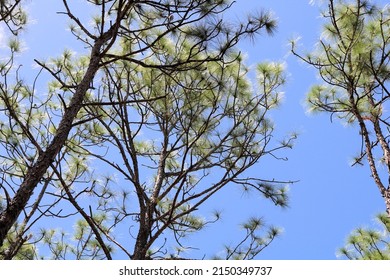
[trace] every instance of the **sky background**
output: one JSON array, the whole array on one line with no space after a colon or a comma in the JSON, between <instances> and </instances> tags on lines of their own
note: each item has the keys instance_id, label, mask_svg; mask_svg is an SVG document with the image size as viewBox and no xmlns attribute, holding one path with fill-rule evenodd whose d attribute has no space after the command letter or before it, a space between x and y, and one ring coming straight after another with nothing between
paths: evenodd
<instances>
[{"instance_id":1,"label":"sky background","mask_svg":"<svg viewBox=\"0 0 390 280\"><path fill-rule=\"evenodd\" d=\"M311 86L319 82L316 72L290 54L289 39L299 36L302 52L311 50L320 36L321 30L320 6L310 5L308 0L237 0L228 14L234 19L238 19L255 10L272 10L278 21L278 29L274 36L260 36L253 42L247 41L240 44L240 49L248 54L248 63L253 65L264 60L285 62L287 66L288 80L284 89L286 98L279 109L271 113L281 140L283 135L293 131L298 132L299 136L293 150L283 150L279 155L288 157L289 161L276 161L269 158L263 160L251 170L252 176L259 176L264 179L297 180L298 182L290 186L290 207L286 209L278 209L271 202L250 194L245 194L239 189L233 187L220 193L206 204L204 215L211 215L211 209L223 210L221 222L208 227L188 240L188 244L199 249L189 252L189 256L201 258L205 254L209 256L222 250L222 245L240 237L239 223L247 216L262 216L267 223L283 228L283 234L258 256L257 259L337 259L337 249L343 246L346 238L351 231L359 226L371 226L375 224L374 218L377 213L384 211L384 204L377 188L371 179L368 166L358 167L350 167L351 159L361 147L357 126L346 126L336 120L331 123L328 114L309 115L304 104L305 95ZM24 68L33 67L33 58L43 59L60 54L64 48L82 50L66 29L66 17L55 12L62 10L61 1L40 1L31 1L28 6L33 22L23 35L26 48L23 54ZM387 1L376 1L381 4Z\"/></svg>"}]
</instances>

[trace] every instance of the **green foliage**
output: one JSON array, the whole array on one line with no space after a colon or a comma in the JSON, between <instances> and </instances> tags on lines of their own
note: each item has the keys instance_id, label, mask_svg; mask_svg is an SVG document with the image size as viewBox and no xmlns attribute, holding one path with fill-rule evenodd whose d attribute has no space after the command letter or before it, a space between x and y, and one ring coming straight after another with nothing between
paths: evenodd
<instances>
[{"instance_id":1,"label":"green foliage","mask_svg":"<svg viewBox=\"0 0 390 280\"><path fill-rule=\"evenodd\" d=\"M27 23L28 19L27 14L24 10L21 4L22 0L12 0L14 1L7 0L4 0L0 1L0 22L4 22L10 31L15 35L17 35L20 30L22 30Z\"/></svg>"},{"instance_id":2,"label":"green foliage","mask_svg":"<svg viewBox=\"0 0 390 280\"><path fill-rule=\"evenodd\" d=\"M330 0L328 10L322 14L326 21L323 28L323 33L316 49L307 55L301 55L296 52L296 42L292 42L292 51L299 58L317 69L323 84L313 86L307 96L307 103L311 112L329 112L332 118L337 115L345 124L358 124L359 134L362 144L353 164L363 164L363 160L367 159L373 179L385 201L387 212L390 217L390 191L387 187L390 174L390 150L389 141L388 102L390 94L388 87L390 66L388 57L389 49L390 23L388 19L390 15L390 8L387 4L383 8L373 5L371 1L357 0L352 1ZM381 165L385 167L386 171L381 171Z\"/></svg>"},{"instance_id":3,"label":"green foliage","mask_svg":"<svg viewBox=\"0 0 390 280\"><path fill-rule=\"evenodd\" d=\"M389 11L387 6L382 10L370 4L370 1L331 1L329 12L324 12L324 17L327 21L324 25L321 39L316 50L304 56L300 56L303 60L317 68L325 84L314 86L306 97L311 111L324 111L334 113L348 122L356 121L356 113L365 116L378 115L382 105L380 100L376 101L376 96L382 88L387 77L382 74L388 68L387 64L383 59L383 54L387 48L386 39L390 26L388 22L384 20L388 15ZM294 41L293 46L294 53L296 43ZM374 102L370 101L374 98Z\"/></svg>"},{"instance_id":4,"label":"green foliage","mask_svg":"<svg viewBox=\"0 0 390 280\"><path fill-rule=\"evenodd\" d=\"M37 259L37 254L35 246L30 244L24 244L20 247L19 248L15 248L17 253L13 256L13 260L33 260ZM13 237L8 236L5 242L4 247L5 247L10 249L14 243L16 243L15 239L11 238ZM6 254L10 251L5 251L4 254L0 254L0 260L4 259L2 255Z\"/></svg>"},{"instance_id":5,"label":"green foliage","mask_svg":"<svg viewBox=\"0 0 390 280\"><path fill-rule=\"evenodd\" d=\"M0 117L0 159L2 207L0 222L10 224L9 206L25 194L26 202L18 210L19 229L6 247L26 246L25 237L31 235L33 257L37 258L35 247L45 254L40 258L63 259L109 259L118 251L132 259L154 258L172 254L179 256L187 248L183 241L190 235L219 220L219 214L207 220L200 208L208 200L228 186L239 186L273 201L277 206L286 207L288 203L287 186L290 182L249 176L247 171L263 158L278 159L278 151L292 146L295 135L288 136L285 141L274 142L274 126L268 112L278 107L283 96L282 88L286 81L283 63L266 62L258 64L256 80L250 81L249 66L236 46L239 41L264 31L271 34L275 30L276 21L267 13L254 14L234 25L220 15L233 4L226 0L181 1L88 1L88 7L96 13L88 25L72 10L71 1L63 1L65 14L71 21L70 32L91 51L89 55L80 55L67 48L57 57L35 62L40 68L31 82L21 77L22 67L16 68L15 54L22 49L17 36L8 43L10 59L1 65L0 110L6 114ZM280 233L271 227L264 235L258 234L264 227L261 219L252 219L242 226L246 234L242 242L227 253L228 258L252 259ZM18 250L6 254L7 249L2 248L5 258L18 257ZM44 171L34 183L37 167ZM41 228L49 219L51 227ZM74 231L68 231L68 225L73 225ZM43 88L40 79L48 85Z\"/></svg>"},{"instance_id":6,"label":"green foliage","mask_svg":"<svg viewBox=\"0 0 390 280\"><path fill-rule=\"evenodd\" d=\"M97 241L93 232L85 220L77 220L73 228L73 232L67 232L62 229L47 229L43 228L39 234L39 248L44 249L45 255L38 256L41 259L63 260L74 259L78 260L93 259L97 260L107 258L99 242ZM102 230L107 231L109 230L103 227L103 224L107 218L103 216L93 218L97 224L101 225ZM112 254L113 248L108 244L108 249ZM51 254L49 256L46 251L47 249Z\"/></svg>"},{"instance_id":7,"label":"green foliage","mask_svg":"<svg viewBox=\"0 0 390 280\"><path fill-rule=\"evenodd\" d=\"M22 226L16 223L9 232L6 238L4 247L8 249L0 253L0 260L8 259L12 255L14 260L32 260L37 258L37 249L32 239L32 235L28 235L24 236L20 234L24 232ZM0 195L0 211L2 208L2 199Z\"/></svg>"},{"instance_id":8,"label":"green foliage","mask_svg":"<svg viewBox=\"0 0 390 280\"><path fill-rule=\"evenodd\" d=\"M371 229L359 228L353 231L347 240L347 244L339 250L340 257L346 258L352 260L390 260L390 218L384 213L377 216L377 220L382 229Z\"/></svg>"},{"instance_id":9,"label":"green foliage","mask_svg":"<svg viewBox=\"0 0 390 280\"><path fill-rule=\"evenodd\" d=\"M264 223L263 219L259 218L252 217L246 222L242 224L242 228L246 233L244 237L237 245L231 246L226 245L223 253L219 255L214 257L214 259L239 260L252 260L263 250L270 245L271 242L280 235L282 231L275 227L271 226L267 228L265 223Z\"/></svg>"},{"instance_id":10,"label":"green foliage","mask_svg":"<svg viewBox=\"0 0 390 280\"><path fill-rule=\"evenodd\" d=\"M106 128L115 146L122 155L124 165L129 164L127 169L120 169L134 185L136 191L157 200L156 213L161 228L166 224L178 240L186 237L189 233L200 230L211 221L206 221L200 216L192 213L205 200L229 183L234 183L255 191L274 201L277 206L287 206L288 198L285 184L275 181L264 182L256 178L248 178L240 175L262 157L273 153L273 149L268 150L268 144L272 136L273 125L266 115L269 110L278 106L282 94L280 90L285 81L283 65L275 63L264 63L258 66L258 77L259 91L255 93L246 76L248 71L242 60L237 54L231 56L228 63L208 62L192 70L167 73L159 69L141 69L135 64L118 62L104 77L116 77L116 83L104 78L102 83L108 98L117 105L100 108L103 112L104 118L99 118L102 126ZM151 58L145 61L150 65L169 64L171 51L178 47L185 55L187 41L174 42L167 39L164 43L164 50L168 53L157 60ZM289 147L294 136L279 147ZM98 135L91 131L88 137L99 139ZM142 123L134 119L134 115L141 116ZM132 80L132 85L125 85L125 80ZM123 105L121 100L127 100L127 104ZM150 141L150 136L158 141ZM148 178L143 175L153 173ZM161 234L157 230L151 234ZM131 159L131 163L126 163L127 159ZM152 256L158 252L148 253Z\"/></svg>"}]
</instances>

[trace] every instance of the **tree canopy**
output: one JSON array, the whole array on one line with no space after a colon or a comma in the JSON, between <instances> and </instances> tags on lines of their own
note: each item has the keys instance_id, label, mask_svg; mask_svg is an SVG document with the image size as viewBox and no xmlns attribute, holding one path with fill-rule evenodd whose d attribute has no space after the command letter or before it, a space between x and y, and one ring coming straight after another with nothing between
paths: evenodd
<instances>
[{"instance_id":1,"label":"tree canopy","mask_svg":"<svg viewBox=\"0 0 390 280\"><path fill-rule=\"evenodd\" d=\"M382 229L369 229L361 227L354 230L352 234L347 238L347 243L344 247L339 250L340 256L351 260L390 260L390 244L389 240L390 228L390 220L386 213L377 215L377 219Z\"/></svg>"},{"instance_id":2,"label":"tree canopy","mask_svg":"<svg viewBox=\"0 0 390 280\"><path fill-rule=\"evenodd\" d=\"M389 74L389 54L390 24L388 19L390 15L390 10L388 4L382 8L374 5L371 1L361 0L349 1L337 0L339 1L330 0L328 8L322 15L326 21L323 27L323 33L316 49L305 55L299 53L296 48L296 42L292 42L292 50L295 55L308 64L316 68L324 83L313 86L307 96L307 102L311 111L316 112L326 112L350 124L357 124L359 128L358 136L361 140L362 146L354 160L353 165L361 165L366 161L369 166L372 177L384 200L389 217L390 215L390 161L388 104L389 92L388 88Z\"/></svg>"},{"instance_id":3,"label":"tree canopy","mask_svg":"<svg viewBox=\"0 0 390 280\"><path fill-rule=\"evenodd\" d=\"M86 7L97 12L90 25L69 1L63 0L63 10L58 13L70 20L69 30L90 52L86 55L77 55L71 50L64 50L61 56L34 61L40 69L30 84L23 77L23 69L15 57L20 51L20 32L28 22L21 1L3 1L0 20L7 25L13 35L8 44L9 59L0 64L0 102L0 159L1 163L0 194L0 258L111 259L119 252L131 259L179 258L186 248L183 238L219 220L220 212L207 221L198 209L216 193L234 185L256 192L281 208L288 205L287 185L292 182L249 176L246 171L257 164L261 158L280 159L278 151L291 147L296 135L290 135L278 142L273 140L274 126L268 114L280 104L282 86L286 81L283 63L261 62L256 67L256 86L249 79L249 68L237 45L240 41L263 32L273 34L277 23L268 12L258 12L239 22L233 23L223 15L234 4L223 0L179 0L171 1L111 0L85 1ZM267 229L262 219L250 216L248 222L243 222L244 237L233 246L227 246L224 258L252 259L280 233L272 226ZM50 77L44 93L38 85L48 73ZM60 225L71 224L62 228L48 227L50 220ZM48 253L42 257L37 249Z\"/></svg>"},{"instance_id":4,"label":"tree canopy","mask_svg":"<svg viewBox=\"0 0 390 280\"><path fill-rule=\"evenodd\" d=\"M287 79L285 59L278 61L255 61L247 58L242 43L248 41L259 46L277 31L276 17L269 11L253 11L237 20L231 14L237 2L225 0L58 0L57 17L67 19L66 31L73 41L57 55L44 54L39 57L25 58L24 37L33 26L27 1L0 0L0 37L4 42L0 42L0 259L185 259L189 258L238 259L254 259L280 235L281 230L266 221L260 205L250 205L253 214L241 213L239 195L234 195L234 203L221 201L221 197L231 199L232 189L269 202L276 208L288 208L290 201L288 188L293 182L278 170L270 174L268 163L285 161L287 149L292 148L297 135L277 129L272 117L280 105ZM358 145L352 166L368 165L367 172L383 199L386 212L377 216L384 230L359 228L351 233L339 255L348 259L389 259L390 169L388 86L389 73L390 5L380 6L369 0L328 0L322 14L322 32L312 50L304 53L295 39L291 43L291 50L297 59L315 69L321 79L306 94L306 104L310 112L323 112L358 131L349 141ZM229 207L240 213L241 231L228 230L229 240L221 241L220 250L212 252L193 242L201 232L223 225L223 207ZM57 38L43 38L54 45ZM290 115L282 117L288 125ZM352 192L359 192L359 185Z\"/></svg>"}]
</instances>

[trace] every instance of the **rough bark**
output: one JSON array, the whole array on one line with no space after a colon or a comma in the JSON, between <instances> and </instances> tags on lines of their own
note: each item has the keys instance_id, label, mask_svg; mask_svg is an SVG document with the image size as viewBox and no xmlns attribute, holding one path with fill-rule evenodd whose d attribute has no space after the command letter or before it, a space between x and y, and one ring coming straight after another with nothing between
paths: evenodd
<instances>
[{"instance_id":1,"label":"rough bark","mask_svg":"<svg viewBox=\"0 0 390 280\"><path fill-rule=\"evenodd\" d=\"M82 105L86 92L87 92L94 77L99 68L99 64L101 60L101 47L113 36L103 36L96 40L91 52L90 63L81 82L77 87L68 107L65 112L59 125L55 136L50 144L45 151L40 154L35 164L28 170L24 180L17 191L15 195L6 208L0 215L0 247L2 246L8 232L17 219L23 209L25 208L35 189L59 152L66 142L74 120Z\"/></svg>"}]
</instances>

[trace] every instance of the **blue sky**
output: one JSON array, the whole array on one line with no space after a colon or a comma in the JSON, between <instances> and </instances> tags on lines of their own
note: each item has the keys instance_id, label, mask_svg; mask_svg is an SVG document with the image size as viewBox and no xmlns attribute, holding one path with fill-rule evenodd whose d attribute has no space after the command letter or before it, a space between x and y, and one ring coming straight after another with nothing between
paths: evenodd
<instances>
[{"instance_id":1,"label":"blue sky","mask_svg":"<svg viewBox=\"0 0 390 280\"><path fill-rule=\"evenodd\" d=\"M320 35L321 29L320 9L318 5L310 5L308 0L267 0L259 1L239 0L233 6L230 12L233 18L238 18L254 10L269 9L273 11L279 22L278 30L273 37L265 36L258 37L254 42L243 42L240 46L248 55L248 62L253 65L264 60L281 61L287 62L288 81L285 87L285 98L281 107L272 113L278 132L282 135L295 130L299 135L293 150L282 151L281 155L290 158L287 162L265 159L252 169L253 175L259 175L267 179L296 180L300 181L290 186L290 208L282 210L261 198L243 194L240 190L233 188L219 194L207 203L206 208L223 210L222 221L193 236L187 243L196 247L198 244L201 250L192 252L191 256L200 257L204 254L210 255L222 249L222 245L239 236L240 232L238 225L244 216L252 215L263 216L268 223L284 228L283 235L259 255L257 259L335 259L337 249L342 246L349 233L358 226L374 224L373 220L376 214L384 210L384 204L377 189L370 176L368 166L358 167L350 167L350 160L360 147L357 127L343 125L335 119L332 124L327 114L308 115L303 101L310 87L319 81L314 70L302 63L289 53L289 39L299 36L302 51L311 50ZM47 1L31 1L29 8L35 21L23 35L27 47L23 59L25 66L33 65L33 58L44 58L60 54L63 48L81 49L65 29L66 25L65 17L54 13L61 9L61 1L50 1L50 7ZM41 8L43 3L48 5L46 10ZM382 4L387 1L377 1Z\"/></svg>"},{"instance_id":2,"label":"blue sky","mask_svg":"<svg viewBox=\"0 0 390 280\"><path fill-rule=\"evenodd\" d=\"M272 9L279 20L279 29L273 38L260 38L257 44L248 48L250 59L286 60L289 77L285 90L285 101L278 112L274 113L274 120L280 131L296 130L300 135L295 146L288 156L290 161L283 163L275 163L268 171L289 178L297 178L299 182L291 186L291 208L281 211L276 211L268 207L261 209L268 221L284 227L284 235L258 257L262 259L334 259L338 248L342 246L348 234L358 226L372 225L375 214L384 210L384 205L379 192L371 179L368 167L350 167L350 160L360 148L358 130L356 126L346 126L336 120L331 123L329 115L324 114L314 115L307 114L304 104L305 95L312 85L319 82L315 71L289 54L288 40L300 35L300 49L310 51L319 38L321 30L320 8L316 5L310 5L308 0L289 1L278 0L274 1L238 1L240 9L249 8L249 2L255 7L259 8L263 7Z\"/></svg>"}]
</instances>

